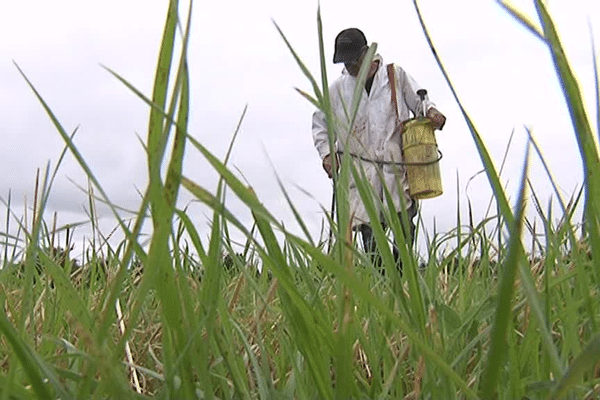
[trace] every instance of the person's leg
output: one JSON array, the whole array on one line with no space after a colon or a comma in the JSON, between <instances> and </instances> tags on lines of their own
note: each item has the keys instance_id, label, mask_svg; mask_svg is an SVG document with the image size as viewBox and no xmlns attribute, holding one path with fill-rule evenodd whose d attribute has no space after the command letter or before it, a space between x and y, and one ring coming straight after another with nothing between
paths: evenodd
<instances>
[{"instance_id":1,"label":"person's leg","mask_svg":"<svg viewBox=\"0 0 600 400\"><path fill-rule=\"evenodd\" d=\"M353 176L351 176L349 184L348 199L354 225L353 229L361 233L363 249L370 258L374 265L379 268L382 262L373 233L370 218L362 198L359 192ZM381 183L379 179L379 172L375 163L361 161L357 159L353 159L356 167L364 182L368 182L374 193L379 194L381 191ZM376 203L376 207L380 206Z\"/></svg>"},{"instance_id":2,"label":"person's leg","mask_svg":"<svg viewBox=\"0 0 600 400\"><path fill-rule=\"evenodd\" d=\"M402 210L408 204L410 204L409 208L406 210L408 226L406 227L401 211L398 214L403 235L410 248L414 240L415 230L415 226L413 220L417 213L417 200L411 200L408 195L409 187L405 169L397 165L391 164L383 166L385 185L386 185L396 210ZM402 240L398 237L394 237L393 250L394 257L398 269L402 274L402 265L397 244Z\"/></svg>"},{"instance_id":3,"label":"person's leg","mask_svg":"<svg viewBox=\"0 0 600 400\"><path fill-rule=\"evenodd\" d=\"M373 235L372 228L367 224L362 224L358 226L358 229L361 234L362 238L363 248L365 252L371 259L371 260L376 267L380 267L381 263L381 258L378 251L375 239Z\"/></svg>"},{"instance_id":4,"label":"person's leg","mask_svg":"<svg viewBox=\"0 0 600 400\"><path fill-rule=\"evenodd\" d=\"M414 221L413 221L418 211L418 205L416 200L413 200L411 205L406 211L408 221L408 228L405 224L403 218L402 213L397 213L400 220L402 230L408 249L412 250L415 238L415 234L416 228ZM396 263L396 264L401 276L402 274L402 261L399 253L398 244L398 238L394 237L394 244L393 253Z\"/></svg>"}]
</instances>

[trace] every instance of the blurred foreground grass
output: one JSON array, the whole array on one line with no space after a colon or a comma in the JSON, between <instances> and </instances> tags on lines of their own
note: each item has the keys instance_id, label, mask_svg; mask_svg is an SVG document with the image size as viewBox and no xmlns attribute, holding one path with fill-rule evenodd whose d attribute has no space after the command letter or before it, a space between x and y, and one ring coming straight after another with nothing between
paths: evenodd
<instances>
[{"instance_id":1,"label":"blurred foreground grass","mask_svg":"<svg viewBox=\"0 0 600 400\"><path fill-rule=\"evenodd\" d=\"M112 73L150 106L147 145L149 183L133 225L125 223L43 97L30 85L66 143L65 150L73 154L87 174L94 193L110 206L126 239L111 246L98 231L97 246L90 244L81 260L71 260L72 227L58 227L45 217L45 206L56 170L47 172L37 183L33 222L27 224L13 214L8 199L10 222L2 236L0 284L0 395L2 399L54 398L293 399L409 399L498 398L502 399L597 398L600 394L599 280L600 276L599 182L587 178L584 197L576 197L558 212L540 206L544 200L530 192L544 232L538 232L525 220L528 154L525 160L518 199L511 207L480 134L462 107L494 193L499 215L476 224L457 221L457 229L431 237L424 269L406 247L400 248L406 270L403 278L397 275L384 232L375 232L387 272L384 277L354 245L343 187L352 175L372 213L377 205L359 171L345 158L334 183L338 186L336 214L328 221L335 235L331 251L323 240L312 238L297 211L295 216L305 235L290 234L261 203L255 194L227 166L227 158L219 160L187 132L189 92L186 52L190 18L179 18L177 1L172 0L167 15L152 98L147 98L116 73ZM543 2L536 3L543 30L536 29L515 8L503 7L549 45L574 125L587 177L599 176L598 151L580 94ZM215 194L181 173L186 149L200 152L222 178ZM214 211L210 236L202 239L186 211L176 208L178 191L185 188ZM326 113L329 125L335 121L330 109L321 22L318 14L322 77L320 82L311 75L286 39L289 48L312 84L315 94L301 93ZM247 227L226 209L225 193L237 195L252 212L254 225ZM585 209L585 236L572 221L572 212L582 201ZM537 255L527 255L521 240L524 229L532 230ZM148 217L154 226L149 244L143 247L139 229ZM235 228L247 237L243 249L233 244L228 233ZM396 213L389 213L388 222L394 232L402 231ZM90 210L98 202L90 189ZM291 208L296 209L282 186ZM529 148L538 151L532 138ZM92 212L89 223L97 224Z\"/></svg>"}]
</instances>

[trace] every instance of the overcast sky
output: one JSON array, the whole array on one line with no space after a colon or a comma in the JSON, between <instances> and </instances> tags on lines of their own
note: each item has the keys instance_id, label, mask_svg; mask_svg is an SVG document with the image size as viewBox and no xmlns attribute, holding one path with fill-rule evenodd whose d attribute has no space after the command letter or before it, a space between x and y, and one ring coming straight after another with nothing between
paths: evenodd
<instances>
[{"instance_id":1,"label":"overcast sky","mask_svg":"<svg viewBox=\"0 0 600 400\"><path fill-rule=\"evenodd\" d=\"M134 210L146 185L146 157L138 137L146 138L148 107L100 65L109 66L150 97L168 0L107 0L100 2L76 0L24 0L4 1L0 7L0 124L2 143L0 147L0 197L6 201L10 190L13 212L22 217L26 203L31 208L36 169L56 164L64 143L13 63L17 63L43 96L68 132L79 128L74 141L113 202ZM311 127L312 106L293 89L312 90L271 22L276 21L312 72L318 76L317 1L235 0L229 1L195 2L189 53L192 107L189 132L222 159L245 105L249 107L229 163L253 186L264 205L294 231L298 231L275 177L277 173L315 236L323 218L321 208L330 209L331 187L312 142ZM509 194L514 201L526 143L525 125L531 127L566 198L582 185L581 163L569 116L547 47L512 19L495 1L471 0L423 1L422 11L433 40L459 95L499 167L512 131L514 135L503 177ZM431 235L434 221L439 232L456 227L457 190L464 207L467 194L474 203L476 219L482 219L491 194L484 174L466 183L482 169L471 135L426 42L411 1L364 1L322 0L321 5L330 82L341 73L342 66L332 64L334 38L341 29L354 26L362 29L370 43L375 41L385 62L397 62L428 90L430 98L449 119L443 131L436 136L444 157L441 164L445 193L440 197L422 202L422 216ZM595 130L595 90L590 26L600 33L600 2L593 0L550 1L550 8L581 85ZM87 186L86 177L71 155L67 155L59 170L46 217L57 211L60 225L86 219L87 197L77 186ZM184 165L184 174L211 191L216 187L217 176L190 145ZM538 195L547 201L552 193L547 179L537 161L532 164L531 173ZM201 232L207 233L210 217L205 208L191 203L190 211ZM108 212L102 211L102 227L106 235L116 225ZM517 7L533 17L536 11L530 1L514 1ZM246 222L251 216L234 200L228 204ZM186 206L192 198L183 190L179 206ZM89 227L79 228L79 235L89 235ZM5 208L1 206L0 221L4 227Z\"/></svg>"}]
</instances>

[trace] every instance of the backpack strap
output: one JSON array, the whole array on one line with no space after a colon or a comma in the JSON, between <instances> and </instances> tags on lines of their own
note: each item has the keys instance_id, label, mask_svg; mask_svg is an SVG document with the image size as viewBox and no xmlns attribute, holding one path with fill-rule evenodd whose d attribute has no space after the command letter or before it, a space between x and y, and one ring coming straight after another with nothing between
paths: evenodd
<instances>
[{"instance_id":1,"label":"backpack strap","mask_svg":"<svg viewBox=\"0 0 600 400\"><path fill-rule=\"evenodd\" d=\"M399 118L398 111L398 105L397 96L396 85L395 70L394 65L391 63L387 65L387 68L388 76L389 80L391 89L391 99L394 106L395 111L397 118Z\"/></svg>"}]
</instances>

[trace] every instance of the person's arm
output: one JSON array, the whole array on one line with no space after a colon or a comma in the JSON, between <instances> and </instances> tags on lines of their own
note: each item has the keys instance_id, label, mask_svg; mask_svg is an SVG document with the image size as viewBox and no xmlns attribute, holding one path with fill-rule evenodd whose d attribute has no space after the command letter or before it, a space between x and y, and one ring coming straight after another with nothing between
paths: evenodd
<instances>
[{"instance_id":1,"label":"person's arm","mask_svg":"<svg viewBox=\"0 0 600 400\"><path fill-rule=\"evenodd\" d=\"M427 112L427 118L429 118L432 122L434 130L435 129L442 130L446 122L446 117L434 107L431 107Z\"/></svg>"},{"instance_id":2,"label":"person's arm","mask_svg":"<svg viewBox=\"0 0 600 400\"><path fill-rule=\"evenodd\" d=\"M321 110L318 110L313 113L312 122L312 131L314 144L321 158L322 159L330 153L330 149L326 122L325 115Z\"/></svg>"},{"instance_id":3,"label":"person's arm","mask_svg":"<svg viewBox=\"0 0 600 400\"><path fill-rule=\"evenodd\" d=\"M434 129L442 129L446 120L445 116L435 108L435 104L426 97L422 102L417 92L421 88L413 78L400 67L396 66L396 70L398 78L400 90L409 109L417 116L422 115L423 113L423 103L425 106L426 112L425 116L432 120Z\"/></svg>"},{"instance_id":4,"label":"person's arm","mask_svg":"<svg viewBox=\"0 0 600 400\"><path fill-rule=\"evenodd\" d=\"M330 152L329 139L328 137L327 126L324 113L318 109L313 115L312 129L314 144L322 160L322 165L329 178L333 178L333 161ZM335 160L339 161L339 157Z\"/></svg>"}]
</instances>

